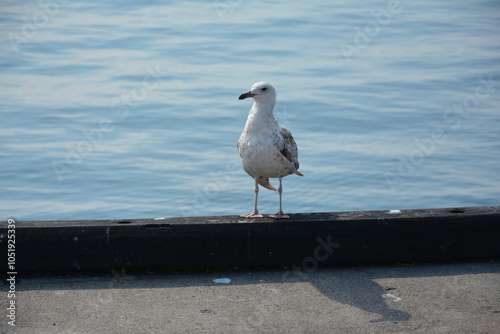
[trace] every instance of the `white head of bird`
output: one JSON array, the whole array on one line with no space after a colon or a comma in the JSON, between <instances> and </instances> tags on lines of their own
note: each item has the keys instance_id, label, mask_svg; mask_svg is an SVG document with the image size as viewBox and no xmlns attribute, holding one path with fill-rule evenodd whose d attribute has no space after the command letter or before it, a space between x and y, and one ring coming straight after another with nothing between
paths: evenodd
<instances>
[{"instance_id":1,"label":"white head of bird","mask_svg":"<svg viewBox=\"0 0 500 334\"><path fill-rule=\"evenodd\" d=\"M276 99L276 92L274 88L270 83L263 81L255 83L252 87L251 90L240 95L238 100L242 100L251 97L254 99L256 104L261 105L269 105L274 106Z\"/></svg>"}]
</instances>

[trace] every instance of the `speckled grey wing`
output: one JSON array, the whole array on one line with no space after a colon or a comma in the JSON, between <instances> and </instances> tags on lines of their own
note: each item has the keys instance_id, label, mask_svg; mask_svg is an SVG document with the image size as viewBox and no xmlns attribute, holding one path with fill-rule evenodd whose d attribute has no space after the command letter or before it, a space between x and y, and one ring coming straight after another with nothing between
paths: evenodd
<instances>
[{"instance_id":1,"label":"speckled grey wing","mask_svg":"<svg viewBox=\"0 0 500 334\"><path fill-rule=\"evenodd\" d=\"M285 128L281 126L281 132L283 139L283 146L281 150L281 152L285 158L289 161L293 163L296 169L297 170L299 169L298 153L298 149L295 141L291 133ZM296 173L297 175L301 175L302 177L302 174L297 171L297 172Z\"/></svg>"}]
</instances>

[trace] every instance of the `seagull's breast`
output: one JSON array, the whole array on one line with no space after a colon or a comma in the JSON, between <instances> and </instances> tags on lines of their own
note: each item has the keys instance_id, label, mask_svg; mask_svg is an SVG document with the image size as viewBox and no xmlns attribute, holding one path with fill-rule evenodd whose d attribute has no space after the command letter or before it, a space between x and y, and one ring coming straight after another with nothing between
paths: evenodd
<instances>
[{"instance_id":1,"label":"seagull's breast","mask_svg":"<svg viewBox=\"0 0 500 334\"><path fill-rule=\"evenodd\" d=\"M246 129L243 132L238 142L238 146L244 170L253 177L282 177L293 173L295 169L291 163L284 157L280 150L283 145L283 140L278 129L271 128L267 128L257 132L251 132Z\"/></svg>"}]
</instances>

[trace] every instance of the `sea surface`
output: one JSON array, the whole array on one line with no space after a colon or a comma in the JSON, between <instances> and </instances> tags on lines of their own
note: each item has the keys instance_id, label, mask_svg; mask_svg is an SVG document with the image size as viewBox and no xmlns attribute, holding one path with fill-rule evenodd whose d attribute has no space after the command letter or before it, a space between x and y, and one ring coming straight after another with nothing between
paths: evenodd
<instances>
[{"instance_id":1,"label":"sea surface","mask_svg":"<svg viewBox=\"0 0 500 334\"><path fill-rule=\"evenodd\" d=\"M300 170L304 177L293 175L284 178L284 209L287 213L500 205L500 1L309 1L305 2L232 0L198 1L2 1L0 8L0 220L120 219L245 214L253 209L254 181L242 170L236 144L253 101L236 99L258 81L269 81L277 90L276 118L292 132L299 147ZM259 207L263 213L275 213L278 208L278 193L261 189Z\"/></svg>"}]
</instances>

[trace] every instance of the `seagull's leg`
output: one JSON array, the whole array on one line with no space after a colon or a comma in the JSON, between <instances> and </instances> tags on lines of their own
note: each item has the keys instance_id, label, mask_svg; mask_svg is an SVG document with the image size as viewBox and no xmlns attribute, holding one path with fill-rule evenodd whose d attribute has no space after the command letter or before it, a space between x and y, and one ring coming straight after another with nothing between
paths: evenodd
<instances>
[{"instance_id":1,"label":"seagull's leg","mask_svg":"<svg viewBox=\"0 0 500 334\"><path fill-rule=\"evenodd\" d=\"M258 196L259 190L257 180L257 178L255 178L255 195L254 210L252 213L244 214L240 215L240 217L245 218L263 218L263 217L259 212L257 208Z\"/></svg>"},{"instance_id":2,"label":"seagull's leg","mask_svg":"<svg viewBox=\"0 0 500 334\"><path fill-rule=\"evenodd\" d=\"M282 179L280 176L279 180L279 184L280 183L278 191L279 195L279 212L275 214L268 215L268 217L273 218L289 218L289 216L283 213L282 208Z\"/></svg>"}]
</instances>

